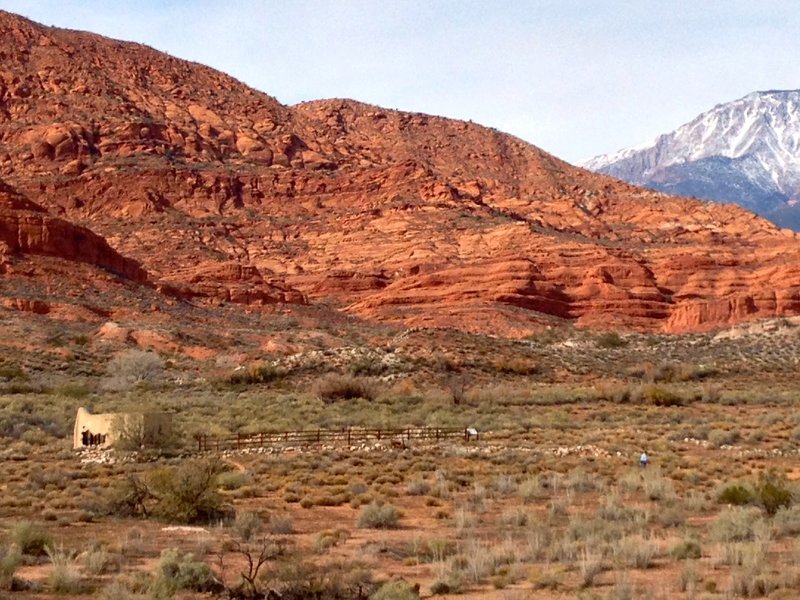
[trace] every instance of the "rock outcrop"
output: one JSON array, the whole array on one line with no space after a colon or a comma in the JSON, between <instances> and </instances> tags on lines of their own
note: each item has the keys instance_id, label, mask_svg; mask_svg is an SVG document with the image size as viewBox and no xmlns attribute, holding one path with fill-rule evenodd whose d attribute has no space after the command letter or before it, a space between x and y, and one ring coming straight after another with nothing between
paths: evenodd
<instances>
[{"instance_id":1,"label":"rock outcrop","mask_svg":"<svg viewBox=\"0 0 800 600\"><path fill-rule=\"evenodd\" d=\"M77 261L96 266L126 279L143 284L148 282L147 274L137 261L124 257L110 247L106 240L84 227L78 226L63 219L52 217L41 207L20 195L0 180L0 246L3 254L16 253L50 256L72 261Z\"/></svg>"},{"instance_id":2,"label":"rock outcrop","mask_svg":"<svg viewBox=\"0 0 800 600\"><path fill-rule=\"evenodd\" d=\"M796 237L737 207L708 204L645 190L572 166L512 136L470 123L379 108L348 100L324 100L287 107L221 73L167 56L141 45L118 42L90 34L44 27L0 12L0 175L43 210L13 209L35 221L14 220L16 230L39 230L37 246L76 257L77 248L56 239L68 221L99 235L121 255L139 262L162 294L214 306L232 301L253 308L276 303L309 303L371 319L423 326L450 327L499 335L522 336L561 319L589 327L674 331L707 329L749 319L800 313L800 243ZM99 244L85 256L100 257ZM47 235L31 223L47 223Z\"/></svg>"}]
</instances>

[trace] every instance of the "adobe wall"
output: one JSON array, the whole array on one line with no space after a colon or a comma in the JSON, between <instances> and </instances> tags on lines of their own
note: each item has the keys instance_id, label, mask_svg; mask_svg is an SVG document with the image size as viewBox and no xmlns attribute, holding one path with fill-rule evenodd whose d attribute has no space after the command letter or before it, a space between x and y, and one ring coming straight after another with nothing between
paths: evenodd
<instances>
[{"instance_id":1,"label":"adobe wall","mask_svg":"<svg viewBox=\"0 0 800 600\"><path fill-rule=\"evenodd\" d=\"M109 413L93 414L81 406L77 412L73 436L73 449L80 449L85 447L106 448L112 445L116 441L117 433L116 428L122 419L126 427L142 427L143 438L146 443L152 443L163 439L171 433L172 427L172 415L168 413Z\"/></svg>"}]
</instances>

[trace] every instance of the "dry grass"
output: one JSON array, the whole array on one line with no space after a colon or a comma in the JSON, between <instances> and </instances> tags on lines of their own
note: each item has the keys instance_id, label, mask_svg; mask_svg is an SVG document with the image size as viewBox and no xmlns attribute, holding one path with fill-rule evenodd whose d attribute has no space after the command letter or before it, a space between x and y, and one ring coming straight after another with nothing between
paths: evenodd
<instances>
[{"instance_id":1,"label":"dry grass","mask_svg":"<svg viewBox=\"0 0 800 600\"><path fill-rule=\"evenodd\" d=\"M625 344L600 344L590 335L575 331L568 346L562 339L511 342L449 332L436 360L430 354L443 340L424 330L374 357L353 353L334 354L338 390L344 378L375 387L324 401L312 387L324 374L322 363L280 364L281 377L235 388L213 384L132 388L111 395L99 385L110 356L90 370L91 348L67 341L85 375L71 388L65 380L43 392L0 395L0 434L5 438L0 463L2 531L0 568L7 555L9 577L37 580L46 594L61 588L110 599L165 584L152 566L167 547L206 565L230 587L247 561L231 544L267 540L274 551L265 562L272 581L288 588L312 583L346 589L359 584L372 594L383 582L366 583L369 574L399 573L426 594L458 590L464 598L638 597L795 596L800 593L799 554L791 543L800 528L796 505L775 505L774 516L759 503L733 508L718 502L720 490L738 480L755 487L769 470L787 478L788 489L794 491L798 421L788 410L798 399L790 341L756 336L726 343L709 335L674 338L624 335ZM176 467L184 459L155 457L153 463L82 464L66 445L75 408L89 399L98 411L140 406L174 410L185 436L194 432L358 426L475 426L482 434L481 442L413 443L394 449L388 440L365 449L339 447L278 448L270 454L237 454L229 458L243 468L226 472L218 482L220 498L235 512L202 535L162 532L162 524L150 519L112 519L105 514L109 495L127 476ZM23 357L16 369L4 362L7 384L43 385L45 357ZM61 570L13 564L15 538L33 555L44 551L37 538L53 542ZM464 374L470 385L457 405L444 385L453 372ZM635 465L642 448L652 456L652 466L642 470ZM163 364L167 381L174 364L167 359Z\"/></svg>"}]
</instances>

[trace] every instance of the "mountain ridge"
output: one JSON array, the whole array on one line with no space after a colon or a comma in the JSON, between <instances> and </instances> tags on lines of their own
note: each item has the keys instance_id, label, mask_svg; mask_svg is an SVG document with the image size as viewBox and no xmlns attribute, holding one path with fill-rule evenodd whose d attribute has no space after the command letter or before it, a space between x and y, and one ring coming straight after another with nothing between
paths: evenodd
<instances>
[{"instance_id":1,"label":"mountain ridge","mask_svg":"<svg viewBox=\"0 0 800 600\"><path fill-rule=\"evenodd\" d=\"M436 116L392 110L344 99L314 100L289 107L213 69L170 57L141 45L118 42L92 34L41 27L0 12L0 114L0 178L54 216L96 233L118 254L141 265L153 287L148 304L156 292L187 310L196 305L210 312L232 303L244 316L280 307L312 306L335 313L414 327L453 327L472 332L521 338L556 322L596 328L624 328L671 332L713 328L745 320L800 312L800 241L743 209L666 196L577 168L519 139L490 128ZM62 268L61 283L78 287L64 261L36 268L37 257L9 252L7 262L24 261L31 278ZM23 295L33 279L6 279L6 288ZM120 305L104 307L104 314L130 313ZM66 303L86 292L72 291L61 300Z\"/></svg>"},{"instance_id":2,"label":"mountain ridge","mask_svg":"<svg viewBox=\"0 0 800 600\"><path fill-rule=\"evenodd\" d=\"M744 206L774 221L781 226L790 226L796 229L800 226L800 211L791 210L800 194L800 90L769 90L751 93L731 102L719 104L671 132L657 136L654 140L591 159L582 163L586 168L664 192L695 196L721 202L733 202ZM714 159L719 167L716 174L709 159ZM739 180L737 185L730 186L731 179Z\"/></svg>"}]
</instances>

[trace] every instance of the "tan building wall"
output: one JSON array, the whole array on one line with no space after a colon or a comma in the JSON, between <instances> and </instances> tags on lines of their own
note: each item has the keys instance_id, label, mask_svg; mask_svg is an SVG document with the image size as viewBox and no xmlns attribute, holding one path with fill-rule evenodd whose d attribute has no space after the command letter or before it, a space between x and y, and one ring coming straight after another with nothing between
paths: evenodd
<instances>
[{"instance_id":1,"label":"tan building wall","mask_svg":"<svg viewBox=\"0 0 800 600\"><path fill-rule=\"evenodd\" d=\"M152 444L169 436L172 430L172 415L168 413L111 413L93 414L81 406L77 412L74 429L73 442L73 448L95 447L104 448L111 446L117 439L120 429L127 430L140 436L145 445Z\"/></svg>"}]
</instances>

